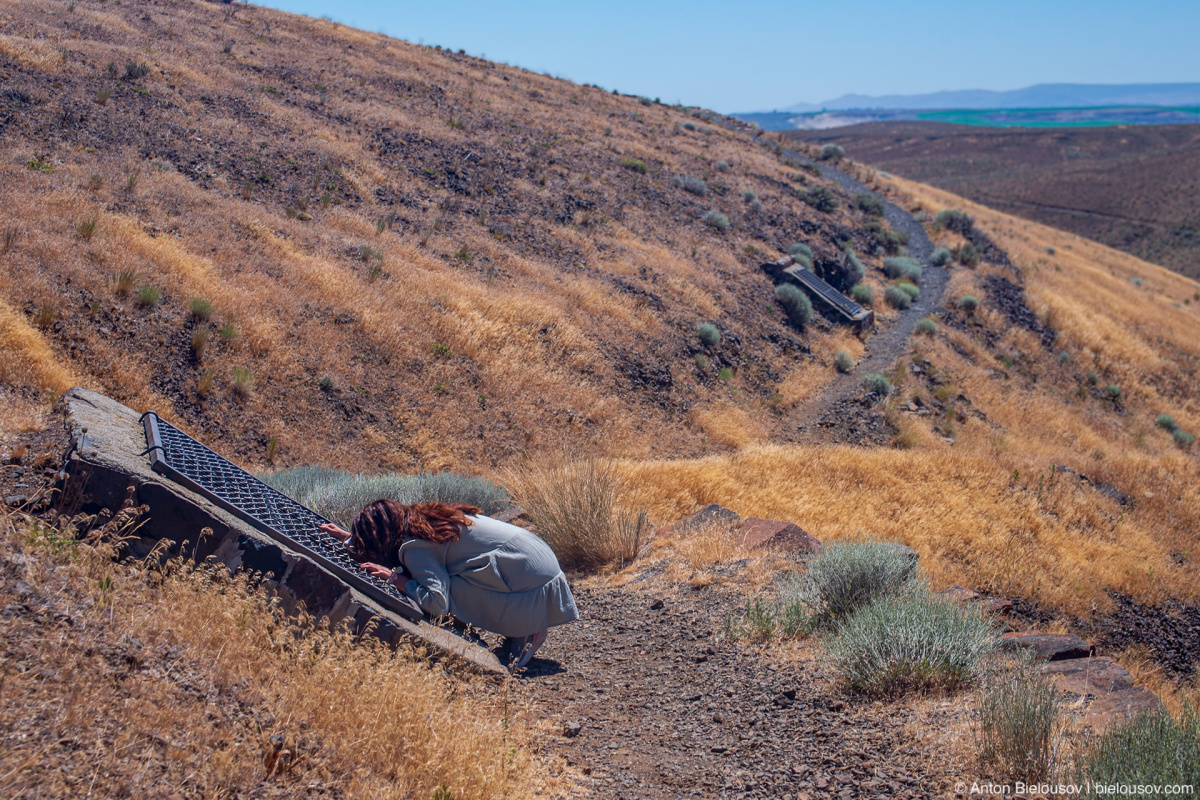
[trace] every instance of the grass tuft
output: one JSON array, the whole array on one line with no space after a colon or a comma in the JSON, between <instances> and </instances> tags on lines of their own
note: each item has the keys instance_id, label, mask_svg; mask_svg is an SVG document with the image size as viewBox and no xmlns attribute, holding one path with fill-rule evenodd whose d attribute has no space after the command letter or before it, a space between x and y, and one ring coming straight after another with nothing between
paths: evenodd
<instances>
[{"instance_id":1,"label":"grass tuft","mask_svg":"<svg viewBox=\"0 0 1200 800\"><path fill-rule=\"evenodd\" d=\"M834 360L834 364L837 371L841 373L846 373L850 372L854 365L854 361L850 354L844 350L840 350L835 353Z\"/></svg>"},{"instance_id":2,"label":"grass tuft","mask_svg":"<svg viewBox=\"0 0 1200 800\"><path fill-rule=\"evenodd\" d=\"M1200 786L1200 717L1195 708L1188 706L1178 720L1165 710L1141 711L1125 722L1110 729L1087 746L1078 758L1077 766L1080 776L1089 779L1092 786L1122 784L1156 787L1167 786Z\"/></svg>"},{"instance_id":3,"label":"grass tuft","mask_svg":"<svg viewBox=\"0 0 1200 800\"><path fill-rule=\"evenodd\" d=\"M619 163L624 168L643 175L648 173L649 169L647 165L641 160L634 158L622 158Z\"/></svg>"},{"instance_id":4,"label":"grass tuft","mask_svg":"<svg viewBox=\"0 0 1200 800\"><path fill-rule=\"evenodd\" d=\"M251 371L245 367L235 367L232 371L232 383L234 395L240 399L245 399L249 397L253 390L254 380Z\"/></svg>"},{"instance_id":5,"label":"grass tuft","mask_svg":"<svg viewBox=\"0 0 1200 800\"><path fill-rule=\"evenodd\" d=\"M209 300L202 298L192 298L188 304L188 310L191 317L196 320L202 322L207 322L212 318L214 310L213 304Z\"/></svg>"},{"instance_id":6,"label":"grass tuft","mask_svg":"<svg viewBox=\"0 0 1200 800\"><path fill-rule=\"evenodd\" d=\"M136 293L136 305L143 308L149 308L157 305L162 300L162 293L157 287L146 285L139 288Z\"/></svg>"},{"instance_id":7,"label":"grass tuft","mask_svg":"<svg viewBox=\"0 0 1200 800\"><path fill-rule=\"evenodd\" d=\"M978 716L974 729L975 744L980 764L1014 781L1032 782L1045 780L1054 773L1060 729L1060 712L1062 701L1057 690L1047 677L1041 674L1038 662L1022 659L995 674L983 683L977 693Z\"/></svg>"},{"instance_id":8,"label":"grass tuft","mask_svg":"<svg viewBox=\"0 0 1200 800\"><path fill-rule=\"evenodd\" d=\"M516 499L525 509L535 531L551 546L564 568L593 570L610 564L620 566L630 562L636 557L649 531L647 513L624 508L620 499L625 487L612 462L595 459L574 460L564 459L561 463L527 468L512 472L508 480Z\"/></svg>"},{"instance_id":9,"label":"grass tuft","mask_svg":"<svg viewBox=\"0 0 1200 800\"><path fill-rule=\"evenodd\" d=\"M94 216L89 219L79 222L76 227L76 231L79 237L86 242L90 242L94 236L98 223L98 218Z\"/></svg>"}]
</instances>

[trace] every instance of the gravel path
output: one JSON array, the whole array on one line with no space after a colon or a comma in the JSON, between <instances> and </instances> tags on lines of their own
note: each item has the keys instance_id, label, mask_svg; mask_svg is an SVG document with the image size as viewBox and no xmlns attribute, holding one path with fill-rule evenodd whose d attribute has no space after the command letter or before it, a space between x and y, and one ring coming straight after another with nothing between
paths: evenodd
<instances>
[{"instance_id":1,"label":"gravel path","mask_svg":"<svg viewBox=\"0 0 1200 800\"><path fill-rule=\"evenodd\" d=\"M662 595L637 582L616 588L580 587L575 594L583 620L555 630L515 690L552 723L543 745L582 773L583 787L593 796L607 798L672 798L933 797L942 781L926 772L930 758L902 732L917 712L904 705L847 702L813 663L774 663L754 647L725 640L722 623L738 601L725 590L677 588Z\"/></svg>"},{"instance_id":2,"label":"gravel path","mask_svg":"<svg viewBox=\"0 0 1200 800\"><path fill-rule=\"evenodd\" d=\"M885 327L877 327L866 343L866 353L850 372L839 375L821 394L798 406L792 413L795 418L814 421L804 429L801 439L823 440L849 437L853 441L872 438L872 427L855 408L847 410L847 406L861 406L856 401L862 393L860 382L867 373L885 372L907 351L909 339L917 322L940 307L949 278L949 270L930 263L934 247L921 223L906 210L873 192L855 178L831 165L813 161L792 150L784 150L786 155L817 166L825 177L850 194L867 193L883 200L886 220L894 231L907 236L907 254L922 264L919 299Z\"/></svg>"}]
</instances>

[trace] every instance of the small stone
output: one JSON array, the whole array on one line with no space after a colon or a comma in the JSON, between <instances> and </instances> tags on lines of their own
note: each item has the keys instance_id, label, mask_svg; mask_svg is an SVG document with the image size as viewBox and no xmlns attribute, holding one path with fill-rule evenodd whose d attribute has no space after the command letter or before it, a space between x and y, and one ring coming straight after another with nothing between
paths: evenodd
<instances>
[{"instance_id":1,"label":"small stone","mask_svg":"<svg viewBox=\"0 0 1200 800\"><path fill-rule=\"evenodd\" d=\"M567 738L574 738L579 736L582 730L582 725L577 722L569 721L564 724L563 731L563 736Z\"/></svg>"},{"instance_id":2,"label":"small stone","mask_svg":"<svg viewBox=\"0 0 1200 800\"><path fill-rule=\"evenodd\" d=\"M655 599L648 608L651 610L659 610L664 608L665 602L661 599Z\"/></svg>"},{"instance_id":3,"label":"small stone","mask_svg":"<svg viewBox=\"0 0 1200 800\"><path fill-rule=\"evenodd\" d=\"M9 495L4 497L4 504L9 507L14 508L18 508L25 505L27 501L27 497L23 495Z\"/></svg>"}]
</instances>

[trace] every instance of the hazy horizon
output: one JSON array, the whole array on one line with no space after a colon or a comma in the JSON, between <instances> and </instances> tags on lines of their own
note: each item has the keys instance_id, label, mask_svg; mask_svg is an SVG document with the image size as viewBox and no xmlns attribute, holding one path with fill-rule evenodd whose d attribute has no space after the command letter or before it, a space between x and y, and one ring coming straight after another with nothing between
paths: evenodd
<instances>
[{"instance_id":1,"label":"hazy horizon","mask_svg":"<svg viewBox=\"0 0 1200 800\"><path fill-rule=\"evenodd\" d=\"M1052 5L1022 0L1001 7L964 5L943 0L904 4L871 1L851 11L826 3L787 4L776 0L762 0L736 9L707 0L650 4L617 0L602 7L557 4L539 0L514 6L472 0L435 4L387 4L372 0L267 0L263 5L335 21L414 42L442 46L583 83L732 113L789 108L800 103L818 103L846 95L908 95L965 89L1007 91L1045 83L1122 84L1200 82L1200 65L1195 58L1192 32L1200 28L1200 4L1171 0L1132 12L1127 3L1072 0Z\"/></svg>"}]
</instances>

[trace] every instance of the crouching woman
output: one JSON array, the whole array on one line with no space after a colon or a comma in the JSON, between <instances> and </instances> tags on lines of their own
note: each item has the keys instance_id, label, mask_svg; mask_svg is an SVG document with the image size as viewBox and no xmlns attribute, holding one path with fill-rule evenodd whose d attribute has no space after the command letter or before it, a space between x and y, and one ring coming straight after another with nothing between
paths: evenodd
<instances>
[{"instance_id":1,"label":"crouching woman","mask_svg":"<svg viewBox=\"0 0 1200 800\"><path fill-rule=\"evenodd\" d=\"M368 504L354 519L350 532L330 523L320 529L344 542L349 554L361 563L365 572L393 583L431 616L450 615L463 622L507 637L502 655L512 670L525 666L545 640L549 628L579 619L572 592L551 548L531 531L481 515L480 509L464 505L437 503L406 505L385 499Z\"/></svg>"}]
</instances>

